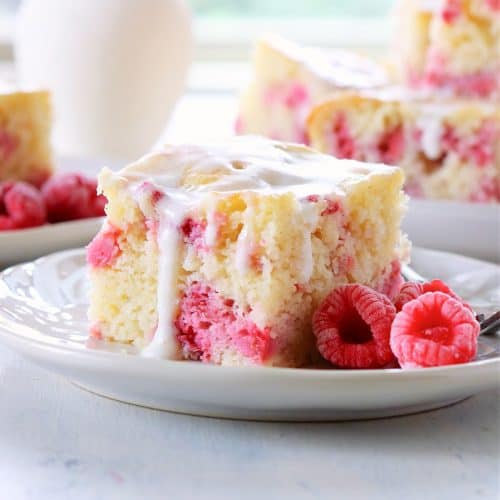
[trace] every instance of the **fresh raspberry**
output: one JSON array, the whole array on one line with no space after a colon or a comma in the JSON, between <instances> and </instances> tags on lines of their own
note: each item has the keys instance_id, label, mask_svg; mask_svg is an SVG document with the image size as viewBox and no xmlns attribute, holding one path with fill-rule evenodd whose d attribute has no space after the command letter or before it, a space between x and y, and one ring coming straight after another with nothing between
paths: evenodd
<instances>
[{"instance_id":1,"label":"fresh raspberry","mask_svg":"<svg viewBox=\"0 0 500 500\"><path fill-rule=\"evenodd\" d=\"M404 282L401 287L399 293L394 300L394 304L397 311L399 312L405 304L415 299L423 294L423 284L418 282Z\"/></svg>"},{"instance_id":2,"label":"fresh raspberry","mask_svg":"<svg viewBox=\"0 0 500 500\"><path fill-rule=\"evenodd\" d=\"M436 279L429 282L422 283L414 282L406 282L401 286L399 294L394 301L395 308L399 312L407 302L415 299L421 295L428 292L441 292L459 301L464 306L472 312L471 306L465 302L445 283L438 279Z\"/></svg>"},{"instance_id":3,"label":"fresh raspberry","mask_svg":"<svg viewBox=\"0 0 500 500\"><path fill-rule=\"evenodd\" d=\"M95 179L91 179L83 175L75 173L68 173L58 175L53 177L44 184L41 191L47 207L48 217L50 222L59 222L84 218L102 216L104 215L104 207L106 200L104 196L97 194L97 183Z\"/></svg>"},{"instance_id":4,"label":"fresh raspberry","mask_svg":"<svg viewBox=\"0 0 500 500\"><path fill-rule=\"evenodd\" d=\"M477 342L480 326L474 317L473 313L459 301L445 293L439 292L427 292L404 305L403 309L397 314L391 329L390 345L402 368L428 367L464 363L473 359L477 352Z\"/></svg>"},{"instance_id":5,"label":"fresh raspberry","mask_svg":"<svg viewBox=\"0 0 500 500\"><path fill-rule=\"evenodd\" d=\"M365 286L353 284L343 286L336 289L328 296L316 311L313 317L313 331L317 339L317 347L322 356L336 366L347 368L382 368L395 359L389 345L391 325L396 313L394 306L387 297Z\"/></svg>"},{"instance_id":6,"label":"fresh raspberry","mask_svg":"<svg viewBox=\"0 0 500 500\"><path fill-rule=\"evenodd\" d=\"M0 230L12 230L39 226L44 224L47 219L45 204L38 190L29 184L22 182L5 182L0 184Z\"/></svg>"}]
</instances>

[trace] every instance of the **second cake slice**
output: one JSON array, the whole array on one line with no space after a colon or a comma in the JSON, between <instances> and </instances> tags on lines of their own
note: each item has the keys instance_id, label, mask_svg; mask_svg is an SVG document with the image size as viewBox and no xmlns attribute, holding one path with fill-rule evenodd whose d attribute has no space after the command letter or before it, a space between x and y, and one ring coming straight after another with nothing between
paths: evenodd
<instances>
[{"instance_id":1,"label":"second cake slice","mask_svg":"<svg viewBox=\"0 0 500 500\"><path fill-rule=\"evenodd\" d=\"M495 103L478 100L433 99L415 95L396 89L387 89L383 91L359 93L338 93L317 106L312 112L308 121L308 131L312 147L340 158L348 158L370 162L378 162L400 166L407 172L406 191L416 197L492 203L500 201L500 109Z\"/></svg>"}]
</instances>

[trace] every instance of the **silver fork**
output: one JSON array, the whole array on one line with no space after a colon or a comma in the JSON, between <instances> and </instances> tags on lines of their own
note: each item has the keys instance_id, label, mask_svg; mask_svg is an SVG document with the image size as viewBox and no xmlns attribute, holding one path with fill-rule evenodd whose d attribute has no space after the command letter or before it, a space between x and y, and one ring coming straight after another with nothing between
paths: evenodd
<instances>
[{"instance_id":1,"label":"silver fork","mask_svg":"<svg viewBox=\"0 0 500 500\"><path fill-rule=\"evenodd\" d=\"M476 318L480 325L480 335L495 335L500 329L500 311L497 312L486 318L484 314L476 314ZM413 281L422 283L428 281L408 265L404 265L401 271L401 274L406 281Z\"/></svg>"}]
</instances>

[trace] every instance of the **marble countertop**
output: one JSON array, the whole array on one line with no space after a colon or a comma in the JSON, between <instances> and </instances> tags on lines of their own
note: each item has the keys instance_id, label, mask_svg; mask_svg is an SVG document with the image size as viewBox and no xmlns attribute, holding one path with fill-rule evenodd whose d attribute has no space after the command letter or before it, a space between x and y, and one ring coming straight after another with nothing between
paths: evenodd
<instances>
[{"instance_id":1,"label":"marble countertop","mask_svg":"<svg viewBox=\"0 0 500 500\"><path fill-rule=\"evenodd\" d=\"M451 407L416 415L375 421L309 424L243 422L195 417L156 411L115 402L84 392L63 379L39 369L0 345L0 498L12 500L131 499L142 498L203 499L344 499L420 500L424 498L457 499L497 499L500 492L500 442L499 438L500 390L483 393Z\"/></svg>"}]
</instances>

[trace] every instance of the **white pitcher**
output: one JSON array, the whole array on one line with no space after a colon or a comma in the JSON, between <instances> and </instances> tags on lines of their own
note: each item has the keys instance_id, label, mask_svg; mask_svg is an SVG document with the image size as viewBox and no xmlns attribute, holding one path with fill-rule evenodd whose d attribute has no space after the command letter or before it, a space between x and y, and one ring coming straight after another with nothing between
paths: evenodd
<instances>
[{"instance_id":1,"label":"white pitcher","mask_svg":"<svg viewBox=\"0 0 500 500\"><path fill-rule=\"evenodd\" d=\"M16 30L15 55L19 81L23 87L42 86L53 90L56 118L54 142L58 153L89 157L98 155L109 158L132 159L148 151L164 130L170 115L183 90L192 50L190 13L183 0L24 0L18 14Z\"/></svg>"}]
</instances>

